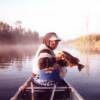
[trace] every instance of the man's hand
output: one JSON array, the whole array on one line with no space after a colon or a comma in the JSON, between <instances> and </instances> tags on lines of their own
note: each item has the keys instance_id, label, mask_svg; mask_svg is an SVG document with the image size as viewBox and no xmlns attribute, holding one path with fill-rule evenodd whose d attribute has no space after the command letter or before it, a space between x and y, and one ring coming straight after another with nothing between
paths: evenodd
<instances>
[{"instance_id":1,"label":"man's hand","mask_svg":"<svg viewBox=\"0 0 100 100\"><path fill-rule=\"evenodd\" d=\"M56 59L57 61L62 60L64 60L65 59L64 54L62 51L60 51L56 53Z\"/></svg>"}]
</instances>

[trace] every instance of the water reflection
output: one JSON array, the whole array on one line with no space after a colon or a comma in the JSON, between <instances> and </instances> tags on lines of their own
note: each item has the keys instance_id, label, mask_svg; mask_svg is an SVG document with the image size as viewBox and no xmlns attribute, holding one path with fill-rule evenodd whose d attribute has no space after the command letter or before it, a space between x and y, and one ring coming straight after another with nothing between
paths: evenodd
<instances>
[{"instance_id":1,"label":"water reflection","mask_svg":"<svg viewBox=\"0 0 100 100\"><path fill-rule=\"evenodd\" d=\"M16 50L10 50L12 51L0 52L0 69L6 69L10 67L11 66L15 66L16 63L16 68L19 70L23 69L21 68L22 66L23 61L25 61L27 59L31 59L33 57L34 53L34 50L33 53L30 53L30 51L27 55L25 52L20 52Z\"/></svg>"}]
</instances>

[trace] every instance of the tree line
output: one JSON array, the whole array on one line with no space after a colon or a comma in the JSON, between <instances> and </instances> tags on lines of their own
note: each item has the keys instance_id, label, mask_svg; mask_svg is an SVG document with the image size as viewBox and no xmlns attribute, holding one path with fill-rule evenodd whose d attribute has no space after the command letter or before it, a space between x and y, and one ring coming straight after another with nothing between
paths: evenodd
<instances>
[{"instance_id":1,"label":"tree line","mask_svg":"<svg viewBox=\"0 0 100 100\"><path fill-rule=\"evenodd\" d=\"M19 21L16 22L16 26L14 27L13 27L7 23L0 21L0 44L25 44L38 43L39 41L39 33L36 31L31 31L30 29L26 31L26 29L21 26L21 22Z\"/></svg>"}]
</instances>

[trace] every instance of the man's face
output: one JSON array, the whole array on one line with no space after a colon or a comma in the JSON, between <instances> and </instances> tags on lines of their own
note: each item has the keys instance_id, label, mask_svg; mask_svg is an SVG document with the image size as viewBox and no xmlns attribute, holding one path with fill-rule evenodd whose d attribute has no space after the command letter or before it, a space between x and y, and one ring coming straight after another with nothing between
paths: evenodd
<instances>
[{"instance_id":1,"label":"man's face","mask_svg":"<svg viewBox=\"0 0 100 100\"><path fill-rule=\"evenodd\" d=\"M51 49L55 49L57 46L59 41L55 40L50 40L50 47Z\"/></svg>"}]
</instances>

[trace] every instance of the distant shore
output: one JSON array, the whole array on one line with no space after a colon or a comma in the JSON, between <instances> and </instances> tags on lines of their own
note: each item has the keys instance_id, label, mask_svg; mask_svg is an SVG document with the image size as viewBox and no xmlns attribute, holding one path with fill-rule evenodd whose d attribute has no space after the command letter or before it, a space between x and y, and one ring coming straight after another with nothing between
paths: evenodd
<instances>
[{"instance_id":1,"label":"distant shore","mask_svg":"<svg viewBox=\"0 0 100 100\"><path fill-rule=\"evenodd\" d=\"M81 36L81 37L74 40L72 40L67 42L68 46L75 48L83 52L92 53L100 53L100 34L92 34L85 36Z\"/></svg>"}]
</instances>

